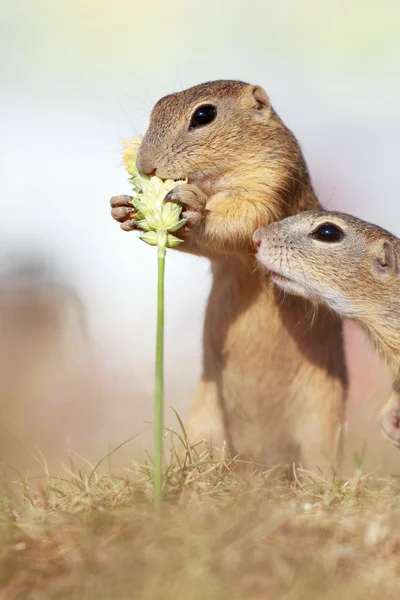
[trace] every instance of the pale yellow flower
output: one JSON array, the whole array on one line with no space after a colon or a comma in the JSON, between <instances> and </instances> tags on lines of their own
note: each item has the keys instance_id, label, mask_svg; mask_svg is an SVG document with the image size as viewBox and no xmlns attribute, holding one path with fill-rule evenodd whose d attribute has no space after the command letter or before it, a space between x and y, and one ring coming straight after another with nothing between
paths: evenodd
<instances>
[{"instance_id":1,"label":"pale yellow flower","mask_svg":"<svg viewBox=\"0 0 400 600\"><path fill-rule=\"evenodd\" d=\"M136 166L136 158L141 141L138 137L124 143L125 149L123 158L128 172L131 176L130 181L134 189L135 194L131 202L136 210L134 217L137 227L145 232L139 236L145 242L151 245L166 244L167 247L175 247L184 241L171 234L179 229L186 223L186 219L180 219L182 209L181 205L171 202L163 203L165 196L177 185L187 183L187 180L178 181L161 179L156 176L151 177L140 174Z\"/></svg>"},{"instance_id":2,"label":"pale yellow flower","mask_svg":"<svg viewBox=\"0 0 400 600\"><path fill-rule=\"evenodd\" d=\"M132 176L136 176L137 172L136 163L136 156L141 142L141 138L135 137L128 141L123 141L123 145L125 149L123 155L123 159L128 172Z\"/></svg>"}]
</instances>

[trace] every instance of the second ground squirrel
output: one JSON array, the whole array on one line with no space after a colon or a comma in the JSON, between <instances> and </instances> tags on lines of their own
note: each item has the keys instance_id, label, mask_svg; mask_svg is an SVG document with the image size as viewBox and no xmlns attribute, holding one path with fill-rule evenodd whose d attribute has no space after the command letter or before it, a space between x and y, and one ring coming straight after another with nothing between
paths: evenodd
<instances>
[{"instance_id":1,"label":"second ground squirrel","mask_svg":"<svg viewBox=\"0 0 400 600\"><path fill-rule=\"evenodd\" d=\"M386 360L394 376L393 393L381 413L380 420L384 435L400 447L400 240L384 229L346 214L323 211L312 211L288 218L256 231L253 237L260 263L266 267L277 285L285 291L328 306L342 316L356 320L365 330L378 352Z\"/></svg>"}]
</instances>

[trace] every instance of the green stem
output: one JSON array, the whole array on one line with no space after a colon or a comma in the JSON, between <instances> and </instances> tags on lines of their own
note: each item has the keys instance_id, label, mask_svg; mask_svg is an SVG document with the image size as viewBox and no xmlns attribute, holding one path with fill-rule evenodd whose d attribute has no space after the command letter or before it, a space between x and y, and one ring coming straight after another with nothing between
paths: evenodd
<instances>
[{"instance_id":1,"label":"green stem","mask_svg":"<svg viewBox=\"0 0 400 600\"><path fill-rule=\"evenodd\" d=\"M160 510L162 502L163 470L163 440L164 376L163 372L164 360L164 281L165 259L165 252L166 244L159 241L158 248L158 272L157 317L156 352L155 391L154 443L154 475L155 479L154 500L156 510Z\"/></svg>"}]
</instances>

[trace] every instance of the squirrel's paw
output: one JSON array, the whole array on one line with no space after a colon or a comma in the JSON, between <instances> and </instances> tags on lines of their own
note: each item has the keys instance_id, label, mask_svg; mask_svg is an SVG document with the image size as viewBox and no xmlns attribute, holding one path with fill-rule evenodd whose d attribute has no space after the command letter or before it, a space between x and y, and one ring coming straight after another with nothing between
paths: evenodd
<instances>
[{"instance_id":1,"label":"squirrel's paw","mask_svg":"<svg viewBox=\"0 0 400 600\"><path fill-rule=\"evenodd\" d=\"M380 426L383 434L385 438L398 447L400 447L400 406L393 406L383 413L380 418Z\"/></svg>"},{"instance_id":2,"label":"squirrel's paw","mask_svg":"<svg viewBox=\"0 0 400 600\"><path fill-rule=\"evenodd\" d=\"M130 201L132 200L132 196L126 195L113 196L110 201L111 207L111 214L114 219L120 223L120 227L125 231L131 231L137 229L136 223L132 217L135 211Z\"/></svg>"},{"instance_id":3,"label":"squirrel's paw","mask_svg":"<svg viewBox=\"0 0 400 600\"><path fill-rule=\"evenodd\" d=\"M203 220L205 215L206 197L204 193L196 186L191 184L182 184L175 187L168 193L163 202L176 202L182 205L183 209L182 214L183 218L187 219L187 224L183 227L184 231L200 225Z\"/></svg>"}]
</instances>

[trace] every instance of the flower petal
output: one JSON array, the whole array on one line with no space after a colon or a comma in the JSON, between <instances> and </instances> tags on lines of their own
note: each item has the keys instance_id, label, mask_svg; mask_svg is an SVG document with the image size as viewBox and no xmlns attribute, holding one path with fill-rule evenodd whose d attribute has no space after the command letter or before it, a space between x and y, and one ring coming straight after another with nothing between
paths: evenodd
<instances>
[{"instance_id":1,"label":"flower petal","mask_svg":"<svg viewBox=\"0 0 400 600\"><path fill-rule=\"evenodd\" d=\"M157 236L156 232L152 231L150 231L140 235L139 238L146 243L153 246L157 246L158 245Z\"/></svg>"}]
</instances>

